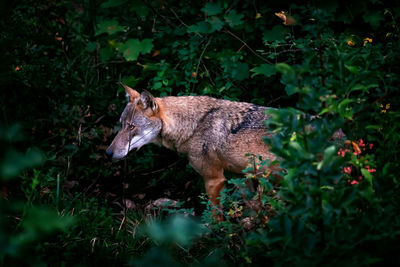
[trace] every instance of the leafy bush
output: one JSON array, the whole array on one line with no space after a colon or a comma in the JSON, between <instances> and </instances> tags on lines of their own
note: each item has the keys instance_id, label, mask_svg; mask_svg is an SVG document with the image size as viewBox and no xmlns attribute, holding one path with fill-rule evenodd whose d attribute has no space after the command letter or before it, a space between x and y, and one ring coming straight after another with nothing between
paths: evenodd
<instances>
[{"instance_id":1,"label":"leafy bush","mask_svg":"<svg viewBox=\"0 0 400 267\"><path fill-rule=\"evenodd\" d=\"M396 94L395 84L390 83L396 81L390 62L383 60L386 53L391 53L392 41L386 44L370 45L370 38L358 38L358 46L346 32L338 35L328 26L332 21L332 14L325 10L317 10L309 15L319 18L315 24L303 25L306 35L298 41L293 39L293 46L301 47L303 55L294 62L279 63L273 68L262 66L254 71L268 76L276 72L281 73L281 81L288 96L298 96L296 109L290 108L272 111L272 119L267 123L275 134L272 138L265 140L280 159L280 165L285 171L282 182L276 189L276 199L259 203L264 206L271 202L272 212L265 214L265 210L253 207L241 196L232 195L231 210L238 210L236 203L241 203L239 210L246 206L252 213L227 212L227 217L237 214L242 221L251 221L251 231L244 231L242 226L237 233L232 226L225 226L220 230L227 235L222 239L236 249L227 253L239 263L261 263L268 260L277 265L338 265L387 263L400 260L392 248L399 238L396 232L399 228L398 205L392 201L399 189L395 176L388 171L392 163L380 161L389 153L394 158L398 158L398 151L382 149L387 141L391 144L398 144L398 134L391 134L390 141L376 137L382 134L382 127L374 125L377 121L384 122L393 100L397 105L397 99L391 98L391 103L385 105L387 95ZM249 201L266 198L271 191L264 178L260 181L259 190ZM350 140L342 144L328 141L342 127ZM391 110L389 116L397 117L398 111ZM375 243L385 244L377 249ZM235 241L228 237L238 235ZM387 81L384 76L392 78Z\"/></svg>"},{"instance_id":2,"label":"leafy bush","mask_svg":"<svg viewBox=\"0 0 400 267\"><path fill-rule=\"evenodd\" d=\"M73 223L73 219L68 216L59 216L52 208L38 205L33 205L36 194L36 189L40 182L39 172L34 169L33 172L27 170L41 164L43 160L42 154L36 149L29 149L23 154L16 146L16 142L21 142L23 138L18 125L14 125L8 128L3 126L0 130L0 143L3 148L0 159L0 181L2 188L2 192L0 202L0 244L1 248L0 257L0 262L5 265L12 264L38 264L42 261L36 254L36 250L39 250L42 245L42 241L60 232L67 230L69 226ZM24 196L14 195L13 192L9 192L9 185L12 185L20 174L22 173L24 185L22 185Z\"/></svg>"}]
</instances>

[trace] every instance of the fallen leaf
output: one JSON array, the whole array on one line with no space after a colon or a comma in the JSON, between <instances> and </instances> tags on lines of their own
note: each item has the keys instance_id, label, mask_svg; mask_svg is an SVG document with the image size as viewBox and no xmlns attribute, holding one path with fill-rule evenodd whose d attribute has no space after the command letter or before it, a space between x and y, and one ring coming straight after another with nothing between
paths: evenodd
<instances>
[{"instance_id":1,"label":"fallen leaf","mask_svg":"<svg viewBox=\"0 0 400 267\"><path fill-rule=\"evenodd\" d=\"M278 13L275 13L276 16L280 18L283 22L284 25L288 26L292 26L296 24L296 20L291 16L284 11L282 11Z\"/></svg>"}]
</instances>

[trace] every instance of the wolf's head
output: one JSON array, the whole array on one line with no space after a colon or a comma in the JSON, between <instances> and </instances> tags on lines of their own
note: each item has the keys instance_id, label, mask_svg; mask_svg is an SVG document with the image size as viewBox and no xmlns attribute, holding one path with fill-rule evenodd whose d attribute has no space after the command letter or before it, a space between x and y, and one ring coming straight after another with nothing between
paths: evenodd
<instances>
[{"instance_id":1,"label":"wolf's head","mask_svg":"<svg viewBox=\"0 0 400 267\"><path fill-rule=\"evenodd\" d=\"M129 151L135 148L138 149L144 145L155 141L161 130L162 126L161 119L157 116L159 109L155 99L149 92L144 91L140 94L135 90L123 84L129 101L120 118L121 128L111 144L106 150L106 154L114 159L122 159L127 155Z\"/></svg>"}]
</instances>

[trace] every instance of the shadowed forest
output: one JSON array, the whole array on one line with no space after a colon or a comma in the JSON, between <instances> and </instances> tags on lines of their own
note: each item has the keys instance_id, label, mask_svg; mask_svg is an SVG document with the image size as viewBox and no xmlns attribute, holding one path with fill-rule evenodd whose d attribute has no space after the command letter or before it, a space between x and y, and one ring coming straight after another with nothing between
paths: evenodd
<instances>
[{"instance_id":1,"label":"shadowed forest","mask_svg":"<svg viewBox=\"0 0 400 267\"><path fill-rule=\"evenodd\" d=\"M126 0L42 1L20 0L0 3L0 105L0 266L244 266L248 265L305 266L363 266L400 265L400 182L399 172L400 112L399 108L400 56L400 6L383 1L311 1L302 5L289 1L204 1ZM249 165L241 174L225 174L229 178L221 194L219 212L223 220L218 220L205 192L203 179L191 168L185 156L153 144L146 145L119 161L111 161L104 153L121 127L119 119L127 101L122 83L141 91L146 90L156 97L200 95L273 107L266 125L273 137L264 140L279 160L279 179L261 167L275 164L255 155L248 155Z\"/></svg>"}]
</instances>

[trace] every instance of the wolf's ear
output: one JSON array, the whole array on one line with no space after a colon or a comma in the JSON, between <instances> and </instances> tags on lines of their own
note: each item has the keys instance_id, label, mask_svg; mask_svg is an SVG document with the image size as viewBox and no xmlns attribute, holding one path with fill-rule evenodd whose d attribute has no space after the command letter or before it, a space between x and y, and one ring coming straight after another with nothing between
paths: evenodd
<instances>
[{"instance_id":1,"label":"wolf's ear","mask_svg":"<svg viewBox=\"0 0 400 267\"><path fill-rule=\"evenodd\" d=\"M153 112L156 112L158 108L158 106L155 100L155 99L151 93L145 90L144 89L140 96L140 100L142 104L144 109L145 109L149 107L151 108Z\"/></svg>"},{"instance_id":2,"label":"wolf's ear","mask_svg":"<svg viewBox=\"0 0 400 267\"><path fill-rule=\"evenodd\" d=\"M128 101L133 102L135 101L135 99L140 97L140 95L137 91L122 83L120 84L125 88L127 99L128 97Z\"/></svg>"}]
</instances>

